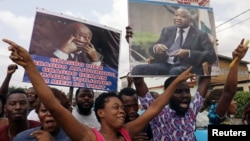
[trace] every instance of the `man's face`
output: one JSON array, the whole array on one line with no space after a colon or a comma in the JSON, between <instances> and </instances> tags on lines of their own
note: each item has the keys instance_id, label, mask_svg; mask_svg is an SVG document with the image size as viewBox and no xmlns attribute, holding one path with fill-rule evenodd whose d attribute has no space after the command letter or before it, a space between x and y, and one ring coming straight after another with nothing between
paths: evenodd
<instances>
[{"instance_id":1,"label":"man's face","mask_svg":"<svg viewBox=\"0 0 250 141\"><path fill-rule=\"evenodd\" d=\"M35 88L31 88L27 89L27 93L26 91L27 94L28 100L30 102L34 102L36 99L36 93L34 89Z\"/></svg>"},{"instance_id":2,"label":"man's face","mask_svg":"<svg viewBox=\"0 0 250 141\"><path fill-rule=\"evenodd\" d=\"M178 88L177 86L176 90L170 99L170 108L176 111L176 114L180 116L184 116L187 111L189 108L189 106L191 99L190 89L187 82L185 81L178 85Z\"/></svg>"},{"instance_id":3,"label":"man's face","mask_svg":"<svg viewBox=\"0 0 250 141\"><path fill-rule=\"evenodd\" d=\"M79 27L79 29L74 35L76 38L77 36L77 39L83 42L90 43L90 42L92 38L91 33L90 35L91 31L87 28L85 27Z\"/></svg>"},{"instance_id":4,"label":"man's face","mask_svg":"<svg viewBox=\"0 0 250 141\"><path fill-rule=\"evenodd\" d=\"M91 110L93 106L94 102L94 95L91 90L85 89L80 89L77 97L76 98L76 103L78 107L80 113L83 114L89 114L89 113Z\"/></svg>"},{"instance_id":5,"label":"man's face","mask_svg":"<svg viewBox=\"0 0 250 141\"><path fill-rule=\"evenodd\" d=\"M92 34L92 33L89 28L85 26L82 24L76 24L74 28L75 30L73 34L74 38L75 36L74 43L75 43L77 47L77 51L85 51L83 50L87 47L90 47L91 46Z\"/></svg>"},{"instance_id":6,"label":"man's face","mask_svg":"<svg viewBox=\"0 0 250 141\"><path fill-rule=\"evenodd\" d=\"M175 13L174 18L174 22L177 27L181 28L185 28L189 26L191 22L191 18L189 14L190 14L187 10L183 9L178 9Z\"/></svg>"},{"instance_id":7,"label":"man's face","mask_svg":"<svg viewBox=\"0 0 250 141\"><path fill-rule=\"evenodd\" d=\"M28 102L27 96L24 94L11 94L8 98L6 102L5 108L5 112L8 119L11 120L17 121L18 120L26 120L27 118Z\"/></svg>"},{"instance_id":8,"label":"man's face","mask_svg":"<svg viewBox=\"0 0 250 141\"><path fill-rule=\"evenodd\" d=\"M139 108L138 101L136 95L130 96L124 95L120 98L122 98L122 102L124 107L124 110L126 114L126 121L131 121L137 118L138 114L137 113Z\"/></svg>"}]
</instances>

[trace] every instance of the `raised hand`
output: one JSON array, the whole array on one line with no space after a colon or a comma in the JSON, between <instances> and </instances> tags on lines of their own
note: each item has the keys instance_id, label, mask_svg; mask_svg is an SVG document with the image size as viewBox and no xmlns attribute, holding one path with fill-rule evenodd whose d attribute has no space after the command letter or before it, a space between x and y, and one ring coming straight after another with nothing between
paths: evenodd
<instances>
[{"instance_id":1,"label":"raised hand","mask_svg":"<svg viewBox=\"0 0 250 141\"><path fill-rule=\"evenodd\" d=\"M10 64L7 69L7 73L9 74L13 74L16 70L17 68L18 70L18 66L15 64Z\"/></svg>"},{"instance_id":2,"label":"raised hand","mask_svg":"<svg viewBox=\"0 0 250 141\"><path fill-rule=\"evenodd\" d=\"M29 66L30 62L34 62L33 61L30 55L27 50L19 45L12 41L7 39L3 39L3 41L10 45L8 48L11 53L9 57L12 61L24 67L25 68L28 64Z\"/></svg>"},{"instance_id":3,"label":"raised hand","mask_svg":"<svg viewBox=\"0 0 250 141\"><path fill-rule=\"evenodd\" d=\"M243 45L244 41L244 39L242 39L240 43L236 49L232 52L233 61L230 63L229 67L231 68L235 65L236 61L238 64L240 61L245 55L247 51L249 46L248 47L249 41L248 39L245 44L246 45ZM239 55L241 56L238 56Z\"/></svg>"},{"instance_id":4,"label":"raised hand","mask_svg":"<svg viewBox=\"0 0 250 141\"><path fill-rule=\"evenodd\" d=\"M63 43L60 47L60 50L63 51L63 52L68 54L76 52L78 48L77 47L76 42L75 44L76 37L72 35L73 36L69 36L71 37Z\"/></svg>"},{"instance_id":5,"label":"raised hand","mask_svg":"<svg viewBox=\"0 0 250 141\"><path fill-rule=\"evenodd\" d=\"M233 58L233 59L238 57L239 60L241 60L245 55L248 49L248 45L244 45L244 39L242 39L240 43L236 49L234 50L232 54Z\"/></svg>"},{"instance_id":6,"label":"raised hand","mask_svg":"<svg viewBox=\"0 0 250 141\"><path fill-rule=\"evenodd\" d=\"M191 73L190 72L192 68L192 66L191 66L179 75L177 76L179 77L175 78L179 80L179 82L187 80L189 77L192 81L196 75Z\"/></svg>"}]
</instances>

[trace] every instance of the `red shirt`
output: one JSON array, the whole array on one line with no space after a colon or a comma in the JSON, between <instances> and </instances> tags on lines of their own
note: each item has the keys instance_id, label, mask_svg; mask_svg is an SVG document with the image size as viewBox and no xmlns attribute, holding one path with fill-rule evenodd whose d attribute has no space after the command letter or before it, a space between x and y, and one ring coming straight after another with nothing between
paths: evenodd
<instances>
[{"instance_id":1,"label":"red shirt","mask_svg":"<svg viewBox=\"0 0 250 141\"><path fill-rule=\"evenodd\" d=\"M7 125L0 128L0 137L1 141L11 141L8 135L8 129L9 125ZM29 124L30 125L28 129L37 127L41 125L40 122L31 120L28 120Z\"/></svg>"}]
</instances>

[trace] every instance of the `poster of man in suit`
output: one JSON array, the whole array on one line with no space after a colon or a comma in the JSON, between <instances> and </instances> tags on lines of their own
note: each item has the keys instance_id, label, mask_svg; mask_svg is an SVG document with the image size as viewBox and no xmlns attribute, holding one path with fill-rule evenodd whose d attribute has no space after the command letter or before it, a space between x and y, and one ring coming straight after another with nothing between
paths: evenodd
<instances>
[{"instance_id":1,"label":"poster of man in suit","mask_svg":"<svg viewBox=\"0 0 250 141\"><path fill-rule=\"evenodd\" d=\"M148 0L151 1L165 2L174 3L180 4L193 5L200 6L204 6L208 7L210 4L210 0Z\"/></svg>"},{"instance_id":2,"label":"poster of man in suit","mask_svg":"<svg viewBox=\"0 0 250 141\"><path fill-rule=\"evenodd\" d=\"M75 87L83 87L101 90L116 90L117 86L119 51L121 31L116 29L81 19L62 14L57 13L42 9L37 9L30 45L29 52L32 56L42 76L48 84ZM28 77L24 77L24 81L29 81Z\"/></svg>"},{"instance_id":3,"label":"poster of man in suit","mask_svg":"<svg viewBox=\"0 0 250 141\"><path fill-rule=\"evenodd\" d=\"M130 52L131 56L130 61L131 76L174 76L178 75L192 65L192 73L199 75L218 75L218 60L216 44L216 38L213 13L213 9L209 7L189 5L147 0L129 0L128 8L129 10L129 24L133 31L133 37L130 43Z\"/></svg>"}]
</instances>

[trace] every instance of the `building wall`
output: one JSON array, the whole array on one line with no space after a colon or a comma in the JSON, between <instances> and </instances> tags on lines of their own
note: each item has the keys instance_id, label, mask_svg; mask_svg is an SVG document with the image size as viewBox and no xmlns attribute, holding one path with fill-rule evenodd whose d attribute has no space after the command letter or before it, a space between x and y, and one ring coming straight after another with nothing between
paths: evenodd
<instances>
[{"instance_id":1,"label":"building wall","mask_svg":"<svg viewBox=\"0 0 250 141\"><path fill-rule=\"evenodd\" d=\"M229 66L231 62L231 60L220 58L219 59L219 72L218 76L216 76L212 77L211 83L213 84L224 83L226 81L226 77L228 73L229 69ZM246 80L250 79L249 78L249 74L247 64L243 63L241 63L239 67L238 78L239 81Z\"/></svg>"}]
</instances>

